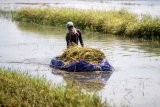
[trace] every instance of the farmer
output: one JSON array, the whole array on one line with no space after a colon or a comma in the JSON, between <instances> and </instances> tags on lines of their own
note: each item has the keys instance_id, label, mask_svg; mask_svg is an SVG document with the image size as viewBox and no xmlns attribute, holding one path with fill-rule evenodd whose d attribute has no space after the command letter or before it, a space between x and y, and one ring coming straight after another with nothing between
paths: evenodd
<instances>
[{"instance_id":1,"label":"farmer","mask_svg":"<svg viewBox=\"0 0 160 107\"><path fill-rule=\"evenodd\" d=\"M74 43L78 45L78 42L79 40L82 47L84 46L81 32L80 30L75 28L73 22L68 22L66 25L68 29L68 33L66 35L67 48Z\"/></svg>"}]
</instances>

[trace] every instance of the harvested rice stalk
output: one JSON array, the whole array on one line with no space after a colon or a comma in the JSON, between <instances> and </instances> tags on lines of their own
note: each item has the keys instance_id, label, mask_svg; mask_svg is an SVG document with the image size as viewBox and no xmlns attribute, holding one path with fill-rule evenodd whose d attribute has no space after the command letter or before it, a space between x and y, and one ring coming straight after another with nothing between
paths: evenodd
<instances>
[{"instance_id":1,"label":"harvested rice stalk","mask_svg":"<svg viewBox=\"0 0 160 107\"><path fill-rule=\"evenodd\" d=\"M64 53L63 54L59 56L59 60L63 60L66 64L66 65L76 61L83 60L89 63L99 65L101 62L105 57L104 53L101 51L97 49L87 47L71 46L65 50L64 49Z\"/></svg>"}]
</instances>

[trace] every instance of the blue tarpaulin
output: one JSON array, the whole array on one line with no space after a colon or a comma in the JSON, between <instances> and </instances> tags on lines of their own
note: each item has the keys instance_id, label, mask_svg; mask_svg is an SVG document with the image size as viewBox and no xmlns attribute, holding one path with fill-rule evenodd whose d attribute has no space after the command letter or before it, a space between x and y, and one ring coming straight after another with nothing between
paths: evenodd
<instances>
[{"instance_id":1,"label":"blue tarpaulin","mask_svg":"<svg viewBox=\"0 0 160 107\"><path fill-rule=\"evenodd\" d=\"M113 68L106 59L103 60L100 65L91 64L82 60L77 61L67 65L64 64L66 63L62 60L58 60L58 57L54 57L51 61L51 62L50 66L54 68L68 71L73 72L79 72L94 71L112 71L113 69Z\"/></svg>"}]
</instances>

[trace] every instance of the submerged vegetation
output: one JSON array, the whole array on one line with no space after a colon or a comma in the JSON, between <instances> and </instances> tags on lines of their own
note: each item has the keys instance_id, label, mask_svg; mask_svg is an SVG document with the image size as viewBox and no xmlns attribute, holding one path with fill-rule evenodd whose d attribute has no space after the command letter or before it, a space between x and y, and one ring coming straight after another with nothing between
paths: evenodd
<instances>
[{"instance_id":1,"label":"submerged vegetation","mask_svg":"<svg viewBox=\"0 0 160 107\"><path fill-rule=\"evenodd\" d=\"M107 103L102 103L101 98L100 98L96 95L90 96L92 95L85 94L78 89L77 87L61 86L52 86L51 83L48 82L44 79L27 75L27 74L14 71L5 70L1 68L0 69L0 106L4 106L13 107L22 106L45 107L43 106L50 107L96 107L100 107L107 106Z\"/></svg>"},{"instance_id":2,"label":"submerged vegetation","mask_svg":"<svg viewBox=\"0 0 160 107\"><path fill-rule=\"evenodd\" d=\"M66 22L71 21L75 22L75 26L83 30L87 30L100 32L117 35L121 35L131 37L137 38L152 39L160 39L160 18L154 18L147 16L143 16L140 20L137 15L129 12L125 10L115 11L105 11L87 10L67 9L55 9L47 8L43 9L39 9L23 8L25 9L18 10L13 18L18 21L36 23L44 25L59 26L65 26Z\"/></svg>"},{"instance_id":3,"label":"submerged vegetation","mask_svg":"<svg viewBox=\"0 0 160 107\"><path fill-rule=\"evenodd\" d=\"M71 46L65 50L63 54L59 56L59 59L64 61L66 64L66 65L76 61L82 60L87 62L93 64L99 65L101 62L105 57L104 53L97 49L87 47Z\"/></svg>"}]
</instances>

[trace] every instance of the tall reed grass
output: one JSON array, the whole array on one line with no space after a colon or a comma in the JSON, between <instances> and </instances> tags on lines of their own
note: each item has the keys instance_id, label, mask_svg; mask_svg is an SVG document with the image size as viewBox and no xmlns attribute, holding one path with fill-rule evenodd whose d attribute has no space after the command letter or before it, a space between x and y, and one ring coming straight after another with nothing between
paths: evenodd
<instances>
[{"instance_id":1,"label":"tall reed grass","mask_svg":"<svg viewBox=\"0 0 160 107\"><path fill-rule=\"evenodd\" d=\"M73 21L75 24L75 26L83 30L87 30L100 32L117 35L124 35L130 37L142 38L149 39L158 38L159 40L160 32L160 18L156 18L154 19L150 17L146 16L142 16L142 19L139 19L137 15L129 12L125 10L115 11L105 11L87 10L67 9L66 8L58 9L44 8L46 9L39 9L23 8L25 9L18 10L15 15L14 18L15 20L20 21L27 22L36 23L44 25L59 26L65 26L65 24L69 21Z\"/></svg>"},{"instance_id":2,"label":"tall reed grass","mask_svg":"<svg viewBox=\"0 0 160 107\"><path fill-rule=\"evenodd\" d=\"M43 78L33 77L25 73L21 73L16 71L3 70L5 69L0 68L0 106L5 107L15 107L19 106L30 107L30 106L37 107L99 107L108 106L107 103L102 103L101 98L96 95L91 96L91 95L86 94L82 93L79 89L75 87L61 86L56 86L56 87L52 85Z\"/></svg>"}]
</instances>

